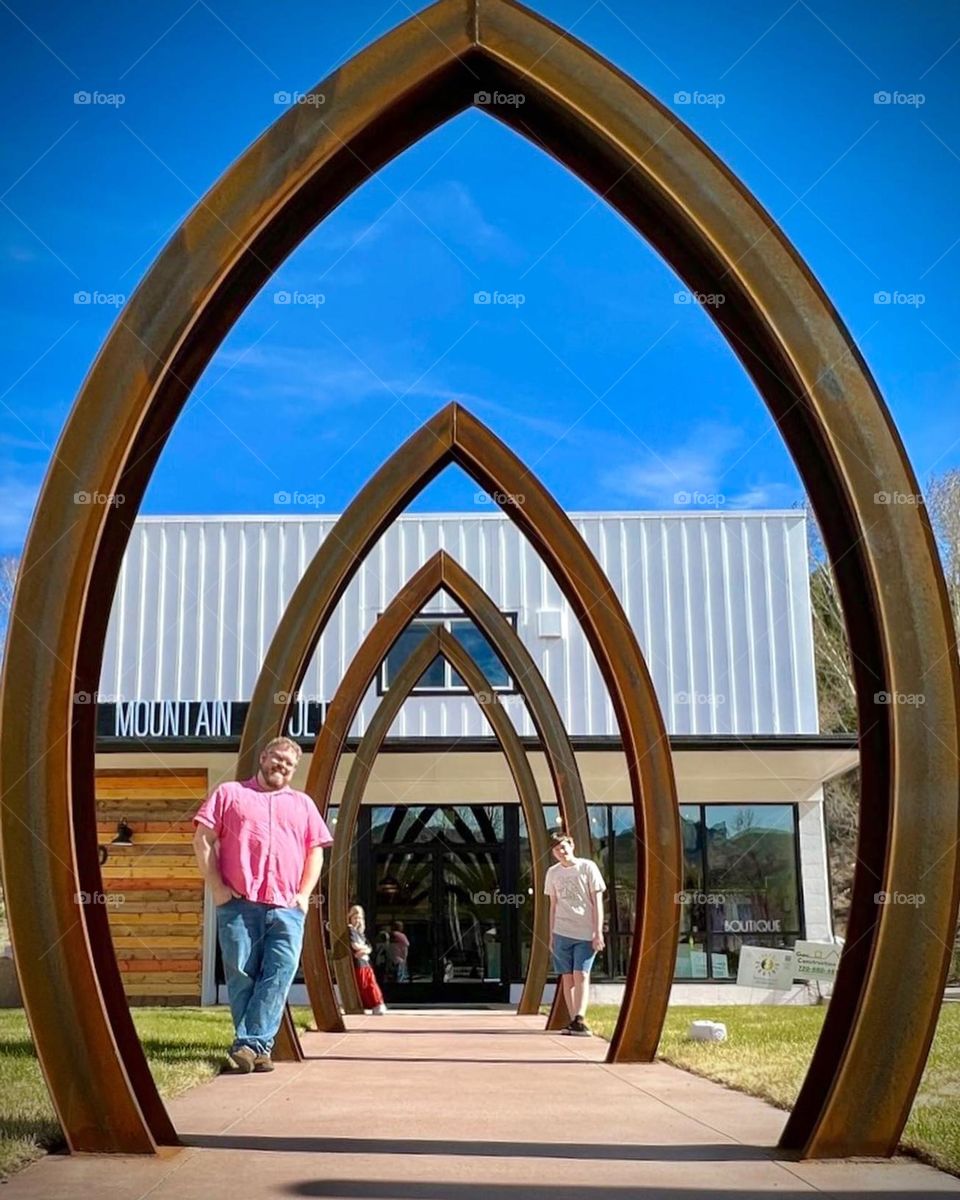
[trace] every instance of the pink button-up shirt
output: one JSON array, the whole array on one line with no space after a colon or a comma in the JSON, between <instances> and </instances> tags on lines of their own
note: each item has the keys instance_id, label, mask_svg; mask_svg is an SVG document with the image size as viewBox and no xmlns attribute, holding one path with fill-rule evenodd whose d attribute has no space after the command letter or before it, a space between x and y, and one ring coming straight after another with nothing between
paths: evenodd
<instances>
[{"instance_id":1,"label":"pink button-up shirt","mask_svg":"<svg viewBox=\"0 0 960 1200\"><path fill-rule=\"evenodd\" d=\"M193 820L214 830L219 840L219 870L224 883L249 900L266 904L291 907L299 888L308 851L317 846L330 846L333 840L312 799L304 793L287 787L274 791L263 789L255 778L223 783L205 800Z\"/></svg>"}]
</instances>

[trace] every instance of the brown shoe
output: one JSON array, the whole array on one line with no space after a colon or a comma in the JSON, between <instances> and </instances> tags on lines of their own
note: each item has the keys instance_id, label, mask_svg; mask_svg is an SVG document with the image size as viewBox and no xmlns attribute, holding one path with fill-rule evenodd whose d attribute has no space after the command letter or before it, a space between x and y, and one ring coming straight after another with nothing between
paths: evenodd
<instances>
[{"instance_id":1,"label":"brown shoe","mask_svg":"<svg viewBox=\"0 0 960 1200\"><path fill-rule=\"evenodd\" d=\"M262 1073L274 1071L275 1066L269 1054L255 1055L254 1065L253 1069L255 1073Z\"/></svg>"},{"instance_id":2,"label":"brown shoe","mask_svg":"<svg viewBox=\"0 0 960 1200\"><path fill-rule=\"evenodd\" d=\"M250 1073L254 1070L256 1059L255 1053L249 1046L242 1046L229 1052L229 1057L235 1065L238 1072L243 1074Z\"/></svg>"}]
</instances>

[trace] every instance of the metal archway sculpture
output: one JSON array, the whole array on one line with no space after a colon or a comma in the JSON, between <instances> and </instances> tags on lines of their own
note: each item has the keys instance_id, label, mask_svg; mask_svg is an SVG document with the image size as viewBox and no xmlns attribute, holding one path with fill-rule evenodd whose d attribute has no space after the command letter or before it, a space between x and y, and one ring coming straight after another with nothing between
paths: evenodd
<instances>
[{"instance_id":1,"label":"metal archway sculpture","mask_svg":"<svg viewBox=\"0 0 960 1200\"><path fill-rule=\"evenodd\" d=\"M252 296L303 237L360 183L435 127L474 103L479 90L523 90L525 104L486 110L553 154L612 204L696 292L723 292L727 302L709 312L759 387L801 472L835 567L855 666L861 734L861 832L849 925L832 1002L782 1144L810 1156L893 1153L910 1107L934 1032L960 892L960 679L955 636L930 524L922 504L875 505L876 487L913 496L919 489L884 403L854 342L804 262L755 198L678 118L627 77L563 31L510 0L440 0L362 51L319 86L324 104L294 106L244 153L185 220L117 320L79 394L46 477L24 552L11 618L0 713L3 865L10 924L23 996L39 1058L69 1146L75 1150L149 1152L176 1137L153 1083L124 998L103 905L76 905L74 896L100 892L94 814L95 705L74 705L76 693L97 691L110 604L131 526L157 458L191 388ZM876 893L925 894L924 931L916 930L911 906L875 903ZM924 694L926 705L873 705L874 694ZM75 505L76 489L125 502ZM636 944L629 969L634 979L641 962Z\"/></svg>"},{"instance_id":2,"label":"metal archway sculpture","mask_svg":"<svg viewBox=\"0 0 960 1200\"><path fill-rule=\"evenodd\" d=\"M277 627L254 689L242 736L238 775L248 775L261 747L284 728L289 709L319 638L360 563L394 518L443 467L455 462L492 495L528 538L555 579L579 620L605 682L621 732L634 807L637 857L637 917L625 992L609 1053L609 1061L650 1061L656 1053L672 984L680 909L676 902L680 878L679 812L668 740L653 685L629 621L603 570L565 513L529 470L489 429L458 404L450 404L411 436L376 472L348 506L305 571ZM569 829L581 847L590 845L587 821L581 829L572 817ZM563 1023L562 998L558 993L547 1024L552 1029ZM332 720L328 711L313 760L323 760L321 746ZM330 998L323 1020L333 1029L339 1020ZM553 777L559 796L575 773ZM313 952L309 924L304 958Z\"/></svg>"},{"instance_id":3,"label":"metal archway sculpture","mask_svg":"<svg viewBox=\"0 0 960 1200\"><path fill-rule=\"evenodd\" d=\"M364 794L375 760L396 717L427 668L439 657L445 658L462 679L480 706L499 743L506 760L525 817L529 838L534 898L531 928L531 951L517 1012L519 1016L538 1012L549 968L549 911L543 897L543 883L550 856L550 842L541 799L525 749L492 684L466 648L442 626L429 632L403 665L380 702L355 754L338 811L337 836L342 842L340 852L332 855L328 881L330 938L333 964L343 1007L347 1013L361 1011L347 924L350 854ZM323 795L316 797L324 816ZM547 690L541 679L535 686L541 691Z\"/></svg>"},{"instance_id":4,"label":"metal archway sculpture","mask_svg":"<svg viewBox=\"0 0 960 1200\"><path fill-rule=\"evenodd\" d=\"M306 787L323 815L328 810L336 772L349 732L366 692L393 644L425 604L442 589L456 601L488 639L520 689L542 745L565 827L589 845L589 822L578 766L558 708L527 648L482 587L450 556L440 550L413 574L378 619L355 654L325 714L310 763ZM315 907L309 912L303 957L305 979L318 1027L327 1031L340 1031L343 1025L332 990L319 910ZM299 608L299 589L289 604L277 634L295 625L304 641L315 646L324 624ZM322 548L302 579L308 588L322 562ZM338 819L337 835L352 840L352 825L348 815L345 823ZM272 676L274 641L267 655L260 677ZM458 669L471 666L457 648L449 649ZM336 526L327 539L337 547L345 544ZM345 917L346 887L341 885L339 899ZM247 719L259 714L253 701ZM349 954L349 948L341 941L340 954ZM533 825L533 812L527 813L528 827ZM293 696L296 686L279 694ZM331 912L334 899L331 879Z\"/></svg>"}]
</instances>

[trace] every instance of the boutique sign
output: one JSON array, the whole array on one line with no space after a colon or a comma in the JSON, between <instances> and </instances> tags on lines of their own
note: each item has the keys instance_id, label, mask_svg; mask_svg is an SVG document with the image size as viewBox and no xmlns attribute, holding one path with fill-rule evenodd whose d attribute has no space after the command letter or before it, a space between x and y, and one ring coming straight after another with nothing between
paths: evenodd
<instances>
[{"instance_id":1,"label":"boutique sign","mask_svg":"<svg viewBox=\"0 0 960 1200\"><path fill-rule=\"evenodd\" d=\"M249 707L248 701L187 701L132 700L97 703L97 742L113 743L174 742L238 744ZM298 700L293 702L284 733L299 742L313 743L323 722L325 703L316 701Z\"/></svg>"}]
</instances>

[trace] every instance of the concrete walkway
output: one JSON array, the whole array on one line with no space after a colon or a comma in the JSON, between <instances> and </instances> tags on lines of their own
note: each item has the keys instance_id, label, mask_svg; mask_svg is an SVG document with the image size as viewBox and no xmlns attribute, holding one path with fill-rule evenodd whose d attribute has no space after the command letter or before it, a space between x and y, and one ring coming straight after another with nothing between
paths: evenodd
<instances>
[{"instance_id":1,"label":"concrete walkway","mask_svg":"<svg viewBox=\"0 0 960 1200\"><path fill-rule=\"evenodd\" d=\"M350 1018L346 1035L307 1035L305 1064L279 1066L273 1074L218 1078L170 1103L171 1113L187 1147L157 1159L50 1156L15 1177L3 1189L3 1200L245 1200L249 1197L320 1197L359 1200L697 1200L705 1196L797 1198L810 1195L901 1198L960 1194L960 1181L909 1160L806 1163L783 1161L773 1149L786 1115L760 1102L665 1065L605 1066L606 1042L545 1034L541 1020L493 1012L446 1013Z\"/></svg>"}]
</instances>

